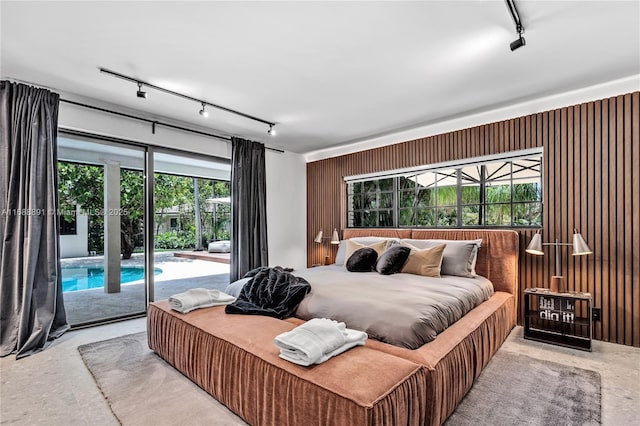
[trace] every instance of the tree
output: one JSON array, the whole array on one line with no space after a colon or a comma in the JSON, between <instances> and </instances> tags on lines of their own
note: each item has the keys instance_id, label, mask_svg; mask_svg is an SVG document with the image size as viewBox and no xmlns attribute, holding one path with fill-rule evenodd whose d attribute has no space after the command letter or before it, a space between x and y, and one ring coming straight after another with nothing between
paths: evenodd
<instances>
[{"instance_id":1,"label":"tree","mask_svg":"<svg viewBox=\"0 0 640 426\"><path fill-rule=\"evenodd\" d=\"M117 212L104 211L104 168L100 166L62 162L58 162L59 190L59 202L61 210L75 211L75 205L80 205L82 209L89 216L89 232L88 251L103 252L104 219L103 214L119 214L121 221L121 248L124 259L129 259L142 234L143 204L144 189L142 171L122 169L120 186L121 194L120 204L122 208Z\"/></svg>"},{"instance_id":2,"label":"tree","mask_svg":"<svg viewBox=\"0 0 640 426\"><path fill-rule=\"evenodd\" d=\"M89 232L88 251L102 252L104 245L104 170L102 166L62 162L58 162L60 209L74 212L77 204L89 216ZM157 173L154 176L154 203L156 216L156 244L167 245L159 233L159 227L163 217L170 208L177 207L180 212L181 231L178 235L173 234L171 240L175 242L175 248L196 246L194 213L195 209L194 186L194 178ZM120 182L120 212L106 212L120 215L121 225L121 249L124 260L130 258L135 248L142 245L144 213L144 181L143 172L138 170L121 169ZM199 205L203 230L202 243L209 239L228 239L228 231L223 231L229 220L230 209L228 204L218 204L215 212L203 201ZM210 198L228 197L230 193L229 182L197 178L201 201Z\"/></svg>"}]
</instances>

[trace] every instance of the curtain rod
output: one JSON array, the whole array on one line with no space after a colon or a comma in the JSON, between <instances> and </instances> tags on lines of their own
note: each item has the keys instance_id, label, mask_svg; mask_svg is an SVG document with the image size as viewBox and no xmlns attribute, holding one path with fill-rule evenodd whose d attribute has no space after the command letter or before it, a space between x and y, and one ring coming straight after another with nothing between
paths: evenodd
<instances>
[{"instance_id":1,"label":"curtain rod","mask_svg":"<svg viewBox=\"0 0 640 426\"><path fill-rule=\"evenodd\" d=\"M231 137L214 134L171 124L134 115L111 110L104 108L86 104L61 98L59 101L82 107L128 118L146 122L152 124L152 133L155 134L155 127L159 125L177 130L183 131L219 139L229 143L231 142ZM285 153L284 150L268 147L265 144L265 149L275 152L281 153Z\"/></svg>"},{"instance_id":2,"label":"curtain rod","mask_svg":"<svg viewBox=\"0 0 640 426\"><path fill-rule=\"evenodd\" d=\"M152 133L155 134L155 127L158 125L173 129L205 136L211 137L222 140L228 143L231 143L231 137L214 134L171 124L134 115L99 107L65 99L61 97L60 101L70 104L111 114L146 122L152 124ZM60 91L57 89L12 77L5 77L8 79L18 82L42 88L56 92ZM274 152L281 153L285 153L285 151L280 149L269 147L265 145L265 149Z\"/></svg>"}]
</instances>

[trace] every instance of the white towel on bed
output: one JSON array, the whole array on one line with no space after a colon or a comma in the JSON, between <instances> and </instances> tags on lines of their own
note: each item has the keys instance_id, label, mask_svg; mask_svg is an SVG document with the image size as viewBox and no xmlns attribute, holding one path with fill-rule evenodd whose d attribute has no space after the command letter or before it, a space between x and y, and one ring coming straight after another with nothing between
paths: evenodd
<instances>
[{"instance_id":1,"label":"white towel on bed","mask_svg":"<svg viewBox=\"0 0 640 426\"><path fill-rule=\"evenodd\" d=\"M235 298L219 290L210 290L203 288L195 288L182 293L176 294L172 296L168 299L171 308L184 314L196 309L214 306L230 304L235 301Z\"/></svg>"},{"instance_id":2,"label":"white towel on bed","mask_svg":"<svg viewBox=\"0 0 640 426\"><path fill-rule=\"evenodd\" d=\"M283 333L275 337L274 343L280 350L280 357L288 361L305 366L321 363L357 345L364 345L368 334L355 330L347 329L344 323L326 319L312 319L288 332Z\"/></svg>"}]
</instances>

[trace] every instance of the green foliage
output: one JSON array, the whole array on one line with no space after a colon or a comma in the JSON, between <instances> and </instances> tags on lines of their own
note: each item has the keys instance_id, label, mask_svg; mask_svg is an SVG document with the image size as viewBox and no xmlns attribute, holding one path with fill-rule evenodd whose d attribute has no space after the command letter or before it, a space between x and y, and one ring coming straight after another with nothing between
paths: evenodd
<instances>
[{"instance_id":1,"label":"green foliage","mask_svg":"<svg viewBox=\"0 0 640 426\"><path fill-rule=\"evenodd\" d=\"M168 232L160 233L155 238L155 247L158 249L189 249L195 247L195 232L191 231L180 231L178 232L170 231Z\"/></svg>"},{"instance_id":2,"label":"green foliage","mask_svg":"<svg viewBox=\"0 0 640 426\"><path fill-rule=\"evenodd\" d=\"M154 204L156 212L156 248L169 249L182 249L195 247L194 196L194 178L157 173L154 176ZM104 168L100 166L62 162L58 162L60 209L73 211L78 204L89 217L89 226L88 251L103 252L104 242ZM122 169L120 186L121 194L119 214L121 221L121 243L123 258L128 259L136 248L142 246L144 211L144 179L142 171ZM230 208L229 204L216 204L215 210L205 201L210 198L230 197L230 182L198 179L203 242L204 247L211 240L229 239ZM160 233L160 225L167 210L177 206L180 212L178 221L180 225L179 232L170 232Z\"/></svg>"}]
</instances>

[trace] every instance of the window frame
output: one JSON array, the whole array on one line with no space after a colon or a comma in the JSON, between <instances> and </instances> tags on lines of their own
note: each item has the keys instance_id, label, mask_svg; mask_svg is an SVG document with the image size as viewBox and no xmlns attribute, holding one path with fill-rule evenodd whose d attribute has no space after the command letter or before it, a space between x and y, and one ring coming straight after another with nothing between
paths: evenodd
<instances>
[{"instance_id":1,"label":"window frame","mask_svg":"<svg viewBox=\"0 0 640 426\"><path fill-rule=\"evenodd\" d=\"M481 228L486 229L523 228L542 229L544 218L544 175L544 157L542 148L530 149L437 164L415 168L401 169L369 174L343 177L346 184L346 228L407 228L436 229ZM360 221L355 220L358 213L388 211L387 207L366 208L361 204L357 210L353 208L353 198L363 194L353 192L357 184L363 185L367 182L376 181L376 199L380 200L380 195L390 191L380 191L379 181L385 179L393 179L392 208L392 224L382 224L378 216L373 226L365 224L363 214ZM440 206L438 187L439 173L445 171L455 180L456 201L455 205ZM514 201L514 187L525 179L534 181L537 194L537 199ZM418 176L424 175L433 174L433 199L428 206L419 206L419 192L429 188L417 184ZM489 202L486 191L491 182L509 185L509 201ZM515 217L516 207L531 206L539 210L539 223L518 224ZM497 208L508 205L508 220L506 224L487 223L487 211L492 207ZM478 184L478 202L463 203L463 188ZM464 224L464 208L477 207L477 221L471 224ZM455 218L446 225L440 225L440 209L455 210ZM478 168L478 177L475 183L470 175L463 176L464 169L472 166ZM419 212L428 213L430 210L432 219L431 224L418 223ZM407 179L415 176L414 188L408 188L401 184L401 178ZM519 166L516 171L515 161L528 159L535 162L529 166ZM517 176L518 172L536 170L539 174L533 177ZM406 199L406 194L412 194L413 206L407 207L402 201ZM487 169L489 165L501 162L505 163L492 172ZM408 213L412 223L403 224L402 220ZM503 172L506 165L509 172Z\"/></svg>"}]
</instances>

